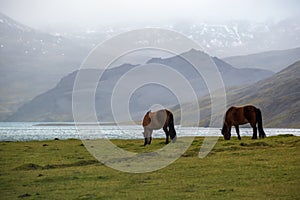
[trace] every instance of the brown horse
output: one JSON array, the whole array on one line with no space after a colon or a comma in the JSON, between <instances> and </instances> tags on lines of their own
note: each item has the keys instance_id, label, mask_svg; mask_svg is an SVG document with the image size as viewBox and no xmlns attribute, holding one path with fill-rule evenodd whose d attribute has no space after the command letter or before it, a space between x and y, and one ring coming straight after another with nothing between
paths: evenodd
<instances>
[{"instance_id":1,"label":"brown horse","mask_svg":"<svg viewBox=\"0 0 300 200\"><path fill-rule=\"evenodd\" d=\"M143 119L142 125L144 129L144 132L143 132L145 140L144 142L144 146L148 144L151 144L153 130L157 130L163 128L164 131L166 135L166 144L170 143L169 142L169 135L173 143L174 142L176 141L176 132L174 126L174 118L172 112L166 109L165 109L154 112L148 111L145 115Z\"/></svg>"},{"instance_id":2,"label":"brown horse","mask_svg":"<svg viewBox=\"0 0 300 200\"><path fill-rule=\"evenodd\" d=\"M235 126L236 131L239 141L241 138L239 132L239 125L250 123L250 124L253 129L253 134L252 139L257 139L257 129L256 124L258 124L259 137L261 138L265 138L267 136L266 135L263 129L262 122L262 115L260 109L255 107L256 106L248 105L247 106L239 107L230 107L225 114L223 127L221 131L223 136L225 140L230 140L231 134L231 126Z\"/></svg>"}]
</instances>

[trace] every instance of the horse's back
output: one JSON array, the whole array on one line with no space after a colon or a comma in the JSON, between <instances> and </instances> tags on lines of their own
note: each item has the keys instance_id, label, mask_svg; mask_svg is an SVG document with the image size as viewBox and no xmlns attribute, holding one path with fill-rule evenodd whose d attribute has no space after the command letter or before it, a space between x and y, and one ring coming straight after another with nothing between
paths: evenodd
<instances>
[{"instance_id":1,"label":"horse's back","mask_svg":"<svg viewBox=\"0 0 300 200\"><path fill-rule=\"evenodd\" d=\"M247 105L243 106L232 106L227 110L226 114L237 113L247 113L254 112L258 109L255 106L251 105Z\"/></svg>"},{"instance_id":2,"label":"horse's back","mask_svg":"<svg viewBox=\"0 0 300 200\"><path fill-rule=\"evenodd\" d=\"M233 106L228 109L226 113L225 118L226 121L230 121L233 125L245 124L251 122L256 116L256 112L257 108L255 106L251 105L246 105L244 106Z\"/></svg>"},{"instance_id":3,"label":"horse's back","mask_svg":"<svg viewBox=\"0 0 300 200\"><path fill-rule=\"evenodd\" d=\"M257 108L256 107L251 105L246 105L248 106L244 106L243 110L244 108L244 112L245 116L251 114L252 113L256 113Z\"/></svg>"},{"instance_id":4,"label":"horse's back","mask_svg":"<svg viewBox=\"0 0 300 200\"><path fill-rule=\"evenodd\" d=\"M163 127L167 119L167 116L168 114L166 109L162 109L164 110L155 111L157 112L152 112L148 111L144 117L143 122L143 127L146 127L150 129L159 129Z\"/></svg>"},{"instance_id":5,"label":"horse's back","mask_svg":"<svg viewBox=\"0 0 300 200\"><path fill-rule=\"evenodd\" d=\"M244 115L246 119L247 119L250 124L255 125L257 121L256 117L257 115L257 110L258 110L255 106L249 105L248 105L244 107Z\"/></svg>"},{"instance_id":6,"label":"horse's back","mask_svg":"<svg viewBox=\"0 0 300 200\"><path fill-rule=\"evenodd\" d=\"M239 115L237 114L241 111L241 107L231 106L226 112L225 116L225 120L229 118L231 118L237 115Z\"/></svg>"}]
</instances>

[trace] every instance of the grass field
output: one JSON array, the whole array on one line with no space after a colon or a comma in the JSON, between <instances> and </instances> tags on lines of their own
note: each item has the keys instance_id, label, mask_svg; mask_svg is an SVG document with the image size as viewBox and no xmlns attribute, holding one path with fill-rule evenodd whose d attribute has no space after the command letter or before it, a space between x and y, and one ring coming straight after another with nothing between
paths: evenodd
<instances>
[{"instance_id":1,"label":"grass field","mask_svg":"<svg viewBox=\"0 0 300 200\"><path fill-rule=\"evenodd\" d=\"M269 137L263 140L252 140L248 137L243 137L240 142L235 138L229 141L224 141L221 137L213 150L207 157L200 159L198 154L203 138L199 137L195 139L189 149L175 162L163 169L153 172L141 174L136 174L121 172L110 168L100 163L90 155L80 140L17 142L0 142L0 199L300 199L300 138L292 135L283 135L274 137ZM155 139L150 146L142 147L143 141L139 140L112 140L116 145L130 151L149 152L164 146L164 139Z\"/></svg>"}]
</instances>

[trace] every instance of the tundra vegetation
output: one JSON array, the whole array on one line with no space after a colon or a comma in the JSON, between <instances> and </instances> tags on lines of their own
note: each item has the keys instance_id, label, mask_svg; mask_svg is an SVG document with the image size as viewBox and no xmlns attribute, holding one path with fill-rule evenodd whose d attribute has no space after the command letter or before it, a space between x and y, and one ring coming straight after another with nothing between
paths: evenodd
<instances>
[{"instance_id":1,"label":"tundra vegetation","mask_svg":"<svg viewBox=\"0 0 300 200\"><path fill-rule=\"evenodd\" d=\"M90 155L80 140L64 140L17 142L0 142L0 187L1 199L129 199L261 199L297 199L300 195L300 138L292 135L280 135L251 141L250 137L243 137L241 141L234 136L230 141L226 141L221 137L209 155L202 159L197 156L204 138L197 136L187 151L176 161L163 169L153 172L138 174L126 173L109 168ZM134 152L150 152L165 146L165 139L155 139L152 144L144 147L141 140L111 140L114 144L126 150Z\"/></svg>"}]
</instances>

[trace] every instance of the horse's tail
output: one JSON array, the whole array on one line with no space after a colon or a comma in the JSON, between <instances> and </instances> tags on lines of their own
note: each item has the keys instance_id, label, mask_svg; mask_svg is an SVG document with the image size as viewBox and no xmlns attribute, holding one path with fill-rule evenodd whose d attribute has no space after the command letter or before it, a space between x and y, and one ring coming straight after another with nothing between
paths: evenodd
<instances>
[{"instance_id":1,"label":"horse's tail","mask_svg":"<svg viewBox=\"0 0 300 200\"><path fill-rule=\"evenodd\" d=\"M171 138L173 141L174 142L175 142L176 138L176 133L174 125L174 117L172 113L173 112L171 112L167 110L167 112L169 116L169 121L168 123L169 131ZM175 140L173 140L174 138Z\"/></svg>"},{"instance_id":2,"label":"horse's tail","mask_svg":"<svg viewBox=\"0 0 300 200\"><path fill-rule=\"evenodd\" d=\"M256 111L256 117L258 125L259 137L264 138L266 137L266 135L263 129L262 116L260 109L257 108Z\"/></svg>"},{"instance_id":3,"label":"horse's tail","mask_svg":"<svg viewBox=\"0 0 300 200\"><path fill-rule=\"evenodd\" d=\"M172 113L170 111L169 114L169 124L168 124L170 129L175 130L174 125L174 118Z\"/></svg>"}]
</instances>

